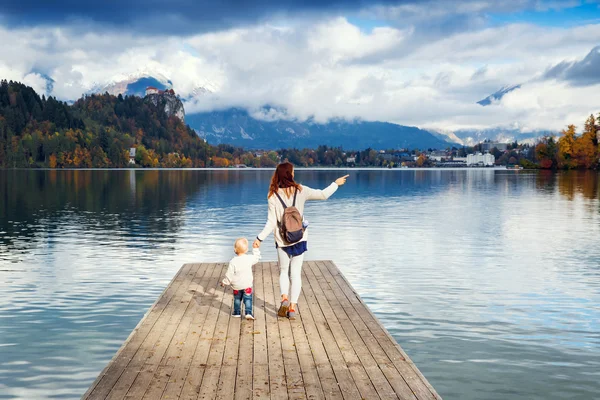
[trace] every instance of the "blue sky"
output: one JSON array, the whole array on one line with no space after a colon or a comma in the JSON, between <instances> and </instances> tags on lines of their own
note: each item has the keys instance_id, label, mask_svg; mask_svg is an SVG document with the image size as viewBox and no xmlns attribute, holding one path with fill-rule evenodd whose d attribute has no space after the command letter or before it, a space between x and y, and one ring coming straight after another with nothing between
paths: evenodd
<instances>
[{"instance_id":1,"label":"blue sky","mask_svg":"<svg viewBox=\"0 0 600 400\"><path fill-rule=\"evenodd\" d=\"M335 118L380 120L448 132L460 129L560 130L568 123L580 124L590 113L600 111L600 14L599 1L483 0L450 1L442 0L414 1L313 0L306 2L266 0L255 2L228 0L222 2L181 0L166 2L140 0L72 1L53 2L52 7L42 0L3 0L0 17L0 77L24 82L42 93L70 101L94 91L122 92L129 82L145 76L172 82L176 92L186 99L186 113L242 106L259 118L265 104L276 105L280 111L267 117L324 120ZM506 86L521 85L485 108L476 102Z\"/></svg>"},{"instance_id":2,"label":"blue sky","mask_svg":"<svg viewBox=\"0 0 600 400\"><path fill-rule=\"evenodd\" d=\"M510 23L528 23L541 26L558 27L569 27L584 23L596 23L600 22L600 4L597 2L577 2L580 3L572 7L567 7L558 9L554 8L549 8L544 10L534 9L523 10L516 12L509 12L490 14L490 20L492 24L500 25Z\"/></svg>"}]
</instances>

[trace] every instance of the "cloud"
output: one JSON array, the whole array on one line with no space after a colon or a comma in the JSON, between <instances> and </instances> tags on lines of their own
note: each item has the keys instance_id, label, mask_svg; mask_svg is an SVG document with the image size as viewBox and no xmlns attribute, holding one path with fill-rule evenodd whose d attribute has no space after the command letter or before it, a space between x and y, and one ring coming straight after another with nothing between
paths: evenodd
<instances>
[{"instance_id":1,"label":"cloud","mask_svg":"<svg viewBox=\"0 0 600 400\"><path fill-rule=\"evenodd\" d=\"M3 0L1 12L6 24L12 27L43 26L52 26L65 24L78 25L83 28L92 24L95 30L107 25L111 28L118 28L151 34L185 34L225 29L242 25L252 24L276 16L289 16L335 14L359 10L366 6L409 3L415 3L415 0L378 0L374 2L366 2L362 0L324 0L290 1L267 0L255 1L225 0L218 1L198 0L152 1L143 0L67 1L54 2L50 6L47 1L37 0Z\"/></svg>"},{"instance_id":2,"label":"cloud","mask_svg":"<svg viewBox=\"0 0 600 400\"><path fill-rule=\"evenodd\" d=\"M260 23L278 18L295 19L306 17L311 19L324 18L352 13L405 25L407 21L426 27L425 32L429 34L456 32L475 27L480 28L490 13L510 13L524 10L545 11L575 7L581 4L581 0L557 1L527 0L507 0L500 2L492 0L466 0L459 2L444 0L316 0L294 1L265 0L255 1L227 0L216 1L208 0L185 0L163 1L129 0L79 1L69 0L55 1L51 4L42 0L3 0L0 12L0 23L9 27L73 26L82 31L119 29L130 32L139 32L150 35L184 35L221 30Z\"/></svg>"},{"instance_id":3,"label":"cloud","mask_svg":"<svg viewBox=\"0 0 600 400\"><path fill-rule=\"evenodd\" d=\"M575 85L585 85L600 84L600 45L592 49L581 61L564 61L550 68L543 76L547 79L557 79L566 81Z\"/></svg>"},{"instance_id":4,"label":"cloud","mask_svg":"<svg viewBox=\"0 0 600 400\"><path fill-rule=\"evenodd\" d=\"M495 6L490 2L471 2L454 6L438 1L421 5L404 3L398 14L388 13L388 21L366 28L349 18L325 15L318 18L273 19L213 32L187 34L183 36L115 30L91 30L85 33L73 26L0 27L0 77L30 82L41 94L46 88L43 73L55 80L52 93L62 99L75 99L91 89L137 74L162 75L171 80L177 93L187 98L199 87L210 89L185 102L187 113L235 107L245 108L265 118L285 117L303 120L309 118L322 122L334 118L378 120L422 127L448 130L491 127L516 124L524 129L560 129L569 123L577 123L600 108L595 81L573 85L563 78L546 79L546 71L567 59L579 64L600 41L600 24L566 27L543 27L530 24L512 24L492 26L475 22L467 29L428 32L431 22L423 22L429 9L433 19L448 20L458 13L475 19ZM475 103L505 86L519 83L524 85L487 108ZM264 113L264 105L277 106L284 114ZM412 16L404 21L402 15Z\"/></svg>"}]
</instances>

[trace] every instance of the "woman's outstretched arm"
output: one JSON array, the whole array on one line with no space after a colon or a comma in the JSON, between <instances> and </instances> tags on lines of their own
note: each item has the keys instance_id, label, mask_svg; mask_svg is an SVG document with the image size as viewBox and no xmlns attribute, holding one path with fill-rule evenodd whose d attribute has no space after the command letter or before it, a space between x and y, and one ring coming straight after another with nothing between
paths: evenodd
<instances>
[{"instance_id":1,"label":"woman's outstretched arm","mask_svg":"<svg viewBox=\"0 0 600 400\"><path fill-rule=\"evenodd\" d=\"M322 190L314 189L307 187L302 187L308 191L307 196L307 200L326 200L337 190L339 186L345 185L346 180L349 175L336 179L331 185L326 188Z\"/></svg>"},{"instance_id":2,"label":"woman's outstretched arm","mask_svg":"<svg viewBox=\"0 0 600 400\"><path fill-rule=\"evenodd\" d=\"M269 235L273 232L277 225L275 210L275 205L273 201L268 201L268 212L267 221L263 229L259 234L253 244L254 249L260 247L260 242L264 241Z\"/></svg>"}]
</instances>

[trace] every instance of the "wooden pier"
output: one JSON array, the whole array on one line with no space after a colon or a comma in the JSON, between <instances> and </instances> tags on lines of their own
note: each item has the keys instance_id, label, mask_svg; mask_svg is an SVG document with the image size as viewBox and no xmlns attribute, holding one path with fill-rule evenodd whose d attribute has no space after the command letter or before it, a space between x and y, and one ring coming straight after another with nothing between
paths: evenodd
<instances>
[{"instance_id":1,"label":"wooden pier","mask_svg":"<svg viewBox=\"0 0 600 400\"><path fill-rule=\"evenodd\" d=\"M303 289L299 302L297 319L278 318L276 314L280 301L277 263L258 263L254 268L254 321L231 317L233 298L231 289L218 286L228 264L221 263L185 264L85 394L84 399L371 399L399 399L432 400L440 397L404 352L370 311L337 268L331 261L310 261L303 265Z\"/></svg>"}]
</instances>

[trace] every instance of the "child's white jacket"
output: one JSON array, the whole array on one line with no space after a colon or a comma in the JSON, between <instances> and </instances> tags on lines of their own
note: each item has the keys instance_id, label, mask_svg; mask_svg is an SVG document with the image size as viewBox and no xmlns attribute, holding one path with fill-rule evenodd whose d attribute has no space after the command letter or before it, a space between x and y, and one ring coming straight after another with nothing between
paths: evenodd
<instances>
[{"instance_id":1,"label":"child's white jacket","mask_svg":"<svg viewBox=\"0 0 600 400\"><path fill-rule=\"evenodd\" d=\"M231 285L234 290L241 290L252 287L253 283L253 277L252 266L260 261L261 255L258 248L253 248L253 255L247 254L236 256L230 261L225 277L222 281L224 285Z\"/></svg>"}]
</instances>

